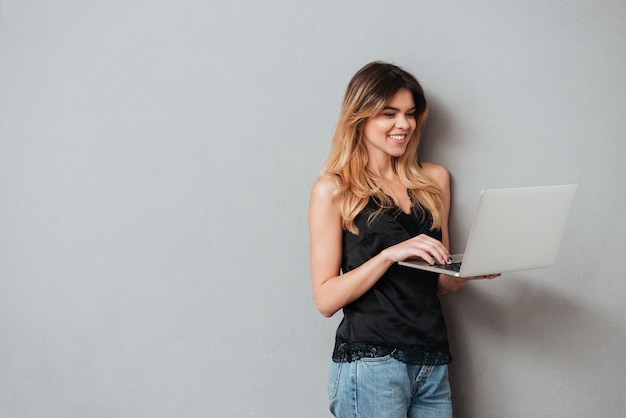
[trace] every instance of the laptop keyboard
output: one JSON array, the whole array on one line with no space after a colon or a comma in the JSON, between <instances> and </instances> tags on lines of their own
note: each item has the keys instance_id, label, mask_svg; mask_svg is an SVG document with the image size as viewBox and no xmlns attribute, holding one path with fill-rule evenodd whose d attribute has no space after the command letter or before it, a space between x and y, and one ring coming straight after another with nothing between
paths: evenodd
<instances>
[{"instance_id":1,"label":"laptop keyboard","mask_svg":"<svg viewBox=\"0 0 626 418\"><path fill-rule=\"evenodd\" d=\"M439 268L456 272L459 272L461 267L462 262L455 262L457 263L443 264L438 264L437 262L436 266Z\"/></svg>"}]
</instances>

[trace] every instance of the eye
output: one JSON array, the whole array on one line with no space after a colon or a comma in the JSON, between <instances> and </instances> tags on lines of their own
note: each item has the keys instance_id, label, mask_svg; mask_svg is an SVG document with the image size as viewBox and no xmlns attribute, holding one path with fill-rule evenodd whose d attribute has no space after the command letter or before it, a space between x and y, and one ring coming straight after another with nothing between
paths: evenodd
<instances>
[{"instance_id":1,"label":"eye","mask_svg":"<svg viewBox=\"0 0 626 418\"><path fill-rule=\"evenodd\" d=\"M406 116L410 118L414 118L416 117L416 113L414 112L409 112L411 113L407 113Z\"/></svg>"},{"instance_id":2,"label":"eye","mask_svg":"<svg viewBox=\"0 0 626 418\"><path fill-rule=\"evenodd\" d=\"M386 117L391 118L395 117L395 113L391 112L385 112L382 114Z\"/></svg>"}]
</instances>

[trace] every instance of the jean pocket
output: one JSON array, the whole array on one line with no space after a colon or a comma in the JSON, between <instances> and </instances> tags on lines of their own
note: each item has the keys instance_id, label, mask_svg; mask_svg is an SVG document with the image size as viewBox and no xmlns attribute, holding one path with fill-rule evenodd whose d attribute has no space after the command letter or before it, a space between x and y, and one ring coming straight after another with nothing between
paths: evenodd
<instances>
[{"instance_id":1,"label":"jean pocket","mask_svg":"<svg viewBox=\"0 0 626 418\"><path fill-rule=\"evenodd\" d=\"M343 363L332 362L330 368L329 373L328 388L328 392L329 400L333 400L336 397L339 387Z\"/></svg>"},{"instance_id":2,"label":"jean pocket","mask_svg":"<svg viewBox=\"0 0 626 418\"><path fill-rule=\"evenodd\" d=\"M379 363L394 360L393 354L398 350L393 350L391 353L384 356L378 357L363 357L358 360L359 361L365 363Z\"/></svg>"}]
</instances>

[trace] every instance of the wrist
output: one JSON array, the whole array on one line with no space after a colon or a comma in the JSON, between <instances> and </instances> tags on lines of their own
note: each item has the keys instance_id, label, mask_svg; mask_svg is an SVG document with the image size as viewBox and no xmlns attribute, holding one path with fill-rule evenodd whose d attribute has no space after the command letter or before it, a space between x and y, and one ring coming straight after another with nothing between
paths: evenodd
<instances>
[{"instance_id":1,"label":"wrist","mask_svg":"<svg viewBox=\"0 0 626 418\"><path fill-rule=\"evenodd\" d=\"M378 255L380 258L387 266L388 267L395 263L396 261L393 257L388 248L382 250Z\"/></svg>"}]
</instances>

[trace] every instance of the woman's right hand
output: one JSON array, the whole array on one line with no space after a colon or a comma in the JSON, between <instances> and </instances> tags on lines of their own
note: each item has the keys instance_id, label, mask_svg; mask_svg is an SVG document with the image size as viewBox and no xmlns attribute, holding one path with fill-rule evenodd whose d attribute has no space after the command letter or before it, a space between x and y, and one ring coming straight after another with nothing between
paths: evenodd
<instances>
[{"instance_id":1,"label":"woman's right hand","mask_svg":"<svg viewBox=\"0 0 626 418\"><path fill-rule=\"evenodd\" d=\"M436 263L442 264L446 264L450 262L450 254L447 248L438 240L425 234L422 234L387 248L380 253L391 262L397 262L412 258L420 258L432 265Z\"/></svg>"}]
</instances>

